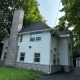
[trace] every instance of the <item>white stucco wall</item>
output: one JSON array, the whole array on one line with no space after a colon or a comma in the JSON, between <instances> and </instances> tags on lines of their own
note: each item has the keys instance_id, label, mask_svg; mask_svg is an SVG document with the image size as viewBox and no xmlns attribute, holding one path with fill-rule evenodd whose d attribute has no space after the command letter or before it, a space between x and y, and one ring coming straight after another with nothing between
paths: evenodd
<instances>
[{"instance_id":1,"label":"white stucco wall","mask_svg":"<svg viewBox=\"0 0 80 80\"><path fill-rule=\"evenodd\" d=\"M27 63L34 63L34 53L35 53L39 52L40 54L40 64L49 65L49 60L50 62L49 58L50 60L50 31L45 31L47 32L41 32L42 37L41 35L41 41L30 41L30 34L23 35L23 39L22 42L18 42L19 49L18 54L17 62L20 62L19 57L21 52L25 52L25 58L24 62ZM32 48L29 48L30 45Z\"/></svg>"},{"instance_id":2,"label":"white stucco wall","mask_svg":"<svg viewBox=\"0 0 80 80\"><path fill-rule=\"evenodd\" d=\"M72 44L71 37L68 37L67 40L68 40L68 44L70 44L71 46L70 52L68 48L68 64L69 66L73 65L73 58L72 49ZM69 46L68 47L69 49Z\"/></svg>"},{"instance_id":3,"label":"white stucco wall","mask_svg":"<svg viewBox=\"0 0 80 80\"><path fill-rule=\"evenodd\" d=\"M6 46L7 48L8 46L8 38L10 37L6 37L3 41L3 48L1 58L2 61L4 57L4 53L7 52Z\"/></svg>"},{"instance_id":4,"label":"white stucco wall","mask_svg":"<svg viewBox=\"0 0 80 80\"><path fill-rule=\"evenodd\" d=\"M68 67L68 45L67 38L61 38L63 39L58 39L58 47L59 59L59 64L62 65L67 65Z\"/></svg>"},{"instance_id":5,"label":"white stucco wall","mask_svg":"<svg viewBox=\"0 0 80 80\"><path fill-rule=\"evenodd\" d=\"M51 35L51 58L50 56L51 60L51 64L53 65L56 65L57 63L57 38L56 37ZM56 56L56 63L53 63L53 57L54 59L53 55L55 54ZM56 50L53 49L56 48Z\"/></svg>"}]
</instances>

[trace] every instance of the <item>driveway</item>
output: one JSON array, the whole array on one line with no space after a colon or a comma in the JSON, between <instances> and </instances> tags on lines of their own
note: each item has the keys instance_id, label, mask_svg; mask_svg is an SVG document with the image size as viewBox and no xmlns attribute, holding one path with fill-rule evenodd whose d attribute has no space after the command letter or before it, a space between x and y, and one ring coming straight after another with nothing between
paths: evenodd
<instances>
[{"instance_id":1,"label":"driveway","mask_svg":"<svg viewBox=\"0 0 80 80\"><path fill-rule=\"evenodd\" d=\"M74 70L68 73L62 72L58 72L53 74L47 75L44 76L39 79L35 79L38 80L80 80L80 68L74 68Z\"/></svg>"}]
</instances>

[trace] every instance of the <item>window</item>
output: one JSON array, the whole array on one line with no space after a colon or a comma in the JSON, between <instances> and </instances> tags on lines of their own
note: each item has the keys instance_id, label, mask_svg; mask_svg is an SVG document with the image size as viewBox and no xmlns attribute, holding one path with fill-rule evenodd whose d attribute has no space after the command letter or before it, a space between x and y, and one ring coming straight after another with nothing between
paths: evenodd
<instances>
[{"instance_id":1,"label":"window","mask_svg":"<svg viewBox=\"0 0 80 80\"><path fill-rule=\"evenodd\" d=\"M25 53L20 53L20 61L24 61L25 55Z\"/></svg>"},{"instance_id":2,"label":"window","mask_svg":"<svg viewBox=\"0 0 80 80\"><path fill-rule=\"evenodd\" d=\"M36 33L38 34L31 34L30 39L30 41L40 41L41 39L41 33Z\"/></svg>"},{"instance_id":3,"label":"window","mask_svg":"<svg viewBox=\"0 0 80 80\"><path fill-rule=\"evenodd\" d=\"M6 59L7 52L4 52L4 59Z\"/></svg>"},{"instance_id":4,"label":"window","mask_svg":"<svg viewBox=\"0 0 80 80\"><path fill-rule=\"evenodd\" d=\"M34 56L34 62L40 62L40 53L35 53Z\"/></svg>"},{"instance_id":5,"label":"window","mask_svg":"<svg viewBox=\"0 0 80 80\"><path fill-rule=\"evenodd\" d=\"M53 63L56 63L56 56L57 55L53 54Z\"/></svg>"},{"instance_id":6,"label":"window","mask_svg":"<svg viewBox=\"0 0 80 80\"><path fill-rule=\"evenodd\" d=\"M71 44L69 42L68 46L70 52L71 49Z\"/></svg>"},{"instance_id":7,"label":"window","mask_svg":"<svg viewBox=\"0 0 80 80\"><path fill-rule=\"evenodd\" d=\"M20 38L20 42L22 42L23 35L21 35Z\"/></svg>"}]
</instances>

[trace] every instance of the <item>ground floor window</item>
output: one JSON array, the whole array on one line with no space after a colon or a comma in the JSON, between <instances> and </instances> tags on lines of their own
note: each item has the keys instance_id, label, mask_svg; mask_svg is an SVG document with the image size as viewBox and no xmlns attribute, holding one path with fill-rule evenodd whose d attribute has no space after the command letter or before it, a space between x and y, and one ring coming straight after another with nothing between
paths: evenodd
<instances>
[{"instance_id":1,"label":"ground floor window","mask_svg":"<svg viewBox=\"0 0 80 80\"><path fill-rule=\"evenodd\" d=\"M53 54L53 63L56 64L56 54Z\"/></svg>"},{"instance_id":2,"label":"ground floor window","mask_svg":"<svg viewBox=\"0 0 80 80\"><path fill-rule=\"evenodd\" d=\"M20 53L20 61L24 61L25 55L25 53Z\"/></svg>"},{"instance_id":3,"label":"ground floor window","mask_svg":"<svg viewBox=\"0 0 80 80\"><path fill-rule=\"evenodd\" d=\"M7 52L4 52L4 59L6 59Z\"/></svg>"},{"instance_id":4,"label":"ground floor window","mask_svg":"<svg viewBox=\"0 0 80 80\"><path fill-rule=\"evenodd\" d=\"M34 62L40 62L40 53L34 53Z\"/></svg>"}]
</instances>

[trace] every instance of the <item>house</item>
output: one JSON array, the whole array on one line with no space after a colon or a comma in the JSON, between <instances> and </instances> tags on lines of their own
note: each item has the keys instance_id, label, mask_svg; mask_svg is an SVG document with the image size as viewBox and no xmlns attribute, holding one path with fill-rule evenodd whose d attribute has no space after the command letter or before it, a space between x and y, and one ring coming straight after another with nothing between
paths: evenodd
<instances>
[{"instance_id":1,"label":"house","mask_svg":"<svg viewBox=\"0 0 80 80\"><path fill-rule=\"evenodd\" d=\"M76 67L79 67L80 69L80 57L77 57L76 60Z\"/></svg>"},{"instance_id":2,"label":"house","mask_svg":"<svg viewBox=\"0 0 80 80\"><path fill-rule=\"evenodd\" d=\"M62 70L68 72L70 72L73 68L73 64L72 47L72 42L70 36L70 32L69 30L67 31L60 32L59 30L55 30L48 26L42 22L41 21L29 26L30 27L27 27L23 29L22 28L24 12L22 9L21 9L14 11L14 15L12 25L11 32L10 36L6 36L4 40L2 41L3 45L3 48L1 56L0 65L2 65L18 67L30 69L39 70L44 72L47 73L47 74L56 72Z\"/></svg>"}]
</instances>

